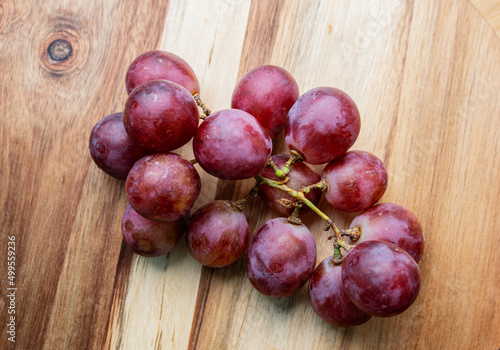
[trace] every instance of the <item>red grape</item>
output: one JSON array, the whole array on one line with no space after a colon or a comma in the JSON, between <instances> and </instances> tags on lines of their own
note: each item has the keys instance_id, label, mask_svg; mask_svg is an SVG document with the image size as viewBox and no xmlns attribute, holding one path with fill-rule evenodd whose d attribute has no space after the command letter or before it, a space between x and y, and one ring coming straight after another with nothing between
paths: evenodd
<instances>
[{"instance_id":1,"label":"red grape","mask_svg":"<svg viewBox=\"0 0 500 350\"><path fill-rule=\"evenodd\" d=\"M231 107L246 111L256 118L261 124L269 135L274 138L280 134L284 128L286 119L288 112L299 96L299 91L298 86L291 74L282 68L271 65L265 65L256 68L247 73L237 84L233 93Z\"/></svg>"},{"instance_id":2,"label":"red grape","mask_svg":"<svg viewBox=\"0 0 500 350\"><path fill-rule=\"evenodd\" d=\"M127 93L130 94L134 88L150 80L163 79L173 82L182 86L192 94L199 93L200 87L196 75L190 66L181 58L174 54L168 52L157 50L152 50L139 55L131 64L126 74L126 83Z\"/></svg>"},{"instance_id":3,"label":"red grape","mask_svg":"<svg viewBox=\"0 0 500 350\"><path fill-rule=\"evenodd\" d=\"M321 178L316 172L304 163L296 162L291 167L288 175L289 180L286 184L290 189L299 190L302 188L319 182ZM279 201L282 197L295 203L295 198L287 194L281 190L264 184L260 184L258 193L261 199L279 215L287 217L291 215L294 209L292 208L287 208L280 204ZM310 200L313 204L317 205L321 197L322 193L320 189L312 189L305 197ZM272 159L277 166L281 168L285 165L289 158L289 157L283 154L281 154L272 156ZM262 176L271 180L280 181L271 168L267 167L261 172Z\"/></svg>"},{"instance_id":4,"label":"red grape","mask_svg":"<svg viewBox=\"0 0 500 350\"><path fill-rule=\"evenodd\" d=\"M196 131L199 121L199 112L196 103L188 91L181 86L165 80L153 80L145 83L136 88L129 96L126 102L124 113L124 125L131 138L143 147L159 152L167 152L183 146L192 138Z\"/></svg>"},{"instance_id":5,"label":"red grape","mask_svg":"<svg viewBox=\"0 0 500 350\"><path fill-rule=\"evenodd\" d=\"M387 317L396 315L406 310L417 298L421 285L421 278L418 266L414 259L403 249L391 243L382 241L365 241L356 245L346 256L342 266L342 279L346 293L354 304L362 310L374 316Z\"/></svg>"},{"instance_id":6,"label":"red grape","mask_svg":"<svg viewBox=\"0 0 500 350\"><path fill-rule=\"evenodd\" d=\"M213 113L202 122L195 135L193 142L194 155L201 167L210 174L219 178L229 180L234 180L250 178L260 173L266 165L271 154L272 148L272 141L260 124L254 117L246 112L234 108Z\"/></svg>"},{"instance_id":7,"label":"red grape","mask_svg":"<svg viewBox=\"0 0 500 350\"><path fill-rule=\"evenodd\" d=\"M180 218L174 221L165 222L146 219L137 213L129 204L125 210L122 219L122 232L124 240L131 249L137 254L148 257L154 257L163 255L172 250L180 239L186 228L186 222L184 218Z\"/></svg>"},{"instance_id":8,"label":"red grape","mask_svg":"<svg viewBox=\"0 0 500 350\"><path fill-rule=\"evenodd\" d=\"M286 218L276 218L268 221L255 233L250 242L247 253L247 272L251 283L258 291L268 296L279 297L290 295L297 291L311 276L314 270L317 252L314 238L305 225L297 225L289 223Z\"/></svg>"},{"instance_id":9,"label":"red grape","mask_svg":"<svg viewBox=\"0 0 500 350\"><path fill-rule=\"evenodd\" d=\"M196 170L190 162L177 154L171 153L165 153L146 156L137 161L130 171L126 183L126 192L130 204L140 215L153 220L168 221L172 221L182 217L188 213L199 195L201 187L201 180Z\"/></svg>"},{"instance_id":10,"label":"red grape","mask_svg":"<svg viewBox=\"0 0 500 350\"><path fill-rule=\"evenodd\" d=\"M325 198L334 208L348 212L355 212L364 210L370 207L378 201L386 191L388 180L388 176L387 171L382 161L370 153L362 151L350 151L328 164L324 169L322 175L322 179L328 180L328 187L324 194Z\"/></svg>"},{"instance_id":11,"label":"red grape","mask_svg":"<svg viewBox=\"0 0 500 350\"><path fill-rule=\"evenodd\" d=\"M395 244L406 251L418 263L422 256L424 248L424 243L423 229L415 215L405 208L396 204L384 203L375 206L356 216L350 226L360 226L362 235L359 241L380 240L390 242Z\"/></svg>"},{"instance_id":12,"label":"red grape","mask_svg":"<svg viewBox=\"0 0 500 350\"><path fill-rule=\"evenodd\" d=\"M232 202L227 200L217 200L208 203L201 207L191 218L186 234L186 239L188 251L197 261L206 266L213 267L221 267L226 266L236 261L244 252L248 245L249 237L249 229L247 220L245 214L233 207Z\"/></svg>"},{"instance_id":13,"label":"red grape","mask_svg":"<svg viewBox=\"0 0 500 350\"><path fill-rule=\"evenodd\" d=\"M331 161L343 154L353 145L359 134L361 122L358 109L353 100L343 91L328 87L320 87L308 91L299 98L289 111L286 126L285 142L289 148L297 151L305 157L305 161L312 164L323 164Z\"/></svg>"},{"instance_id":14,"label":"red grape","mask_svg":"<svg viewBox=\"0 0 500 350\"><path fill-rule=\"evenodd\" d=\"M151 152L137 145L128 135L124 127L122 113L116 113L107 116L100 120L93 128L89 140L89 150L92 158L98 167L109 175L121 180L125 180L130 170L136 161Z\"/></svg>"},{"instance_id":15,"label":"red grape","mask_svg":"<svg viewBox=\"0 0 500 350\"><path fill-rule=\"evenodd\" d=\"M309 282L309 296L311 304L316 313L324 320L330 324L340 327L347 327L359 325L368 321L372 316L362 311L352 303L345 292L344 287L342 283L341 266L333 264L332 257L328 257L317 266Z\"/></svg>"}]
</instances>

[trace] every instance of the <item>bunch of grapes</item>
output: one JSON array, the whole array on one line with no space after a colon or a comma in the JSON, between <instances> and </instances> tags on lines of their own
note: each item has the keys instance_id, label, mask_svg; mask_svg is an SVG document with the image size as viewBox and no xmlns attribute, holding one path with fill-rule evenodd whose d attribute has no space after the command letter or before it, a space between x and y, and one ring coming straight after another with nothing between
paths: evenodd
<instances>
[{"instance_id":1,"label":"bunch of grapes","mask_svg":"<svg viewBox=\"0 0 500 350\"><path fill-rule=\"evenodd\" d=\"M300 95L297 83L288 71L276 66L268 65L252 69L237 83L232 98L231 108L212 113L201 100L199 83L191 67L177 55L163 51L149 51L134 59L126 74L127 99L123 112L109 115L97 123L91 133L89 143L91 156L99 168L112 176L126 181L125 188L129 203L122 217L122 232L124 240L135 253L148 257L162 255L172 250L184 233L189 253L203 265L216 268L227 266L246 254L247 277L256 289L267 296L280 297L291 295L307 282L311 304L316 313L328 323L343 327L361 325L373 316L386 317L400 314L415 301L420 290L421 278L418 265L424 246L422 227L410 211L396 204L376 204L387 190L388 174L382 161L367 151L348 151L358 137L361 125L358 107L344 91L329 87L319 87ZM195 163L212 176L227 180L255 178L256 184L247 196L238 201L216 200L205 204L188 219L189 213L200 193L201 181ZM305 209L311 210L325 220L326 230L331 230L332 255L316 266L317 252L315 239L299 217ZM256 194L280 217L269 220L250 238L248 221L242 209L246 201ZM354 218L349 229L341 230L316 206L323 194L332 207L347 212L362 212ZM272 139L284 132L290 155L272 154ZM190 161L173 152L192 140L195 159ZM316 165L326 164L321 175L305 163Z\"/></svg>"}]
</instances>

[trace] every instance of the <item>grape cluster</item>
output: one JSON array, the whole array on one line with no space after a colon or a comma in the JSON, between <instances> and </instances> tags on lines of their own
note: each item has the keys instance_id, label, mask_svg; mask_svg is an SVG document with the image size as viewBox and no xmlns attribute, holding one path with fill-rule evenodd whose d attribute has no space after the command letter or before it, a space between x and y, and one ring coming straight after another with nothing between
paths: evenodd
<instances>
[{"instance_id":1,"label":"grape cluster","mask_svg":"<svg viewBox=\"0 0 500 350\"><path fill-rule=\"evenodd\" d=\"M115 178L126 180L125 189L129 203L122 217L122 232L125 243L136 253L147 257L163 255L172 250L184 233L188 250L192 257L205 266L217 268L229 265L246 253L247 274L252 285L261 293L275 298L291 295L308 282L309 298L314 311L327 322L336 326L347 327L362 324L373 316L386 317L400 314L416 300L422 284L418 263L423 254L424 240L422 226L410 211L396 204L377 204L388 186L388 173L382 161L367 151L349 151L360 133L361 119L355 102L343 91L329 87L314 88L300 96L297 84L291 74L280 67L269 65L258 67L249 72L236 84L230 108L212 113L201 100L199 83L191 67L179 57L171 53L156 50L142 54L133 61L126 74L127 99L123 112L107 116L97 123L90 134L89 147L91 156L99 168ZM195 167L196 162L207 173L224 180L256 179L256 185L247 196L237 201L217 200L205 204L189 218L189 214L200 193L201 179ZM326 222L333 248L333 254L316 266L317 250L313 235L299 218L303 210L312 210ZM257 194L279 217L268 221L250 238L248 221L241 209L249 198ZM317 206L323 193L329 205L346 212L359 212L348 229L341 230ZM272 153L272 140L284 131L290 155ZM190 161L173 152L191 141L196 159ZM307 164L325 165L321 174Z\"/></svg>"}]
</instances>

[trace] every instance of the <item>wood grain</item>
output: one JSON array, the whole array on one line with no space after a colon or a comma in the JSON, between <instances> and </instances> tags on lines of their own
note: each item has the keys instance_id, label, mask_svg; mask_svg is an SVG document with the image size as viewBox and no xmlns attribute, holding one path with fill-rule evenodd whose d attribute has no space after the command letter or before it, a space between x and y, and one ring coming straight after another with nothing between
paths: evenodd
<instances>
[{"instance_id":1,"label":"wood grain","mask_svg":"<svg viewBox=\"0 0 500 350\"><path fill-rule=\"evenodd\" d=\"M393 1L293 1L221 0L209 1L48 1L43 4L5 0L0 2L0 140L0 177L5 181L0 190L0 210L3 226L0 245L6 248L8 236L16 236L16 345L8 341L4 327L0 339L0 349L360 349L498 349L500 345L500 236L496 233L500 225L500 38L499 0ZM416 213L426 231L426 250L420 264L424 287L415 304L406 312L394 318L370 320L367 324L347 330L326 325L310 308L306 287L288 298L272 299L257 293L247 280L244 259L224 269L203 268L190 257L183 242L165 257L148 259L136 256L121 242L120 221L126 202L122 182L109 178L96 168L88 155L87 140L92 126L105 115L122 109L125 100L124 73L134 56L153 47L174 52L188 61L200 79L202 98L212 110L228 108L234 84L248 70L262 64L276 64L292 72L302 93L316 86L335 86L349 93L357 103L362 117L362 131L354 147L375 153L386 163L391 183L382 201L399 203ZM203 182L203 190L193 210L215 198L240 199L253 186L253 180L234 182L217 180L198 168ZM318 262L332 253L320 221L312 214L303 218L318 242ZM244 208L253 231L274 215L256 198ZM0 321L7 324L7 260L0 260ZM56 38L69 41L74 49L68 59L58 63L46 51ZM330 208L323 199L319 205L340 227L347 227L353 217ZM286 152L282 136L274 141L274 153ZM190 143L178 152L192 159Z\"/></svg>"}]
</instances>

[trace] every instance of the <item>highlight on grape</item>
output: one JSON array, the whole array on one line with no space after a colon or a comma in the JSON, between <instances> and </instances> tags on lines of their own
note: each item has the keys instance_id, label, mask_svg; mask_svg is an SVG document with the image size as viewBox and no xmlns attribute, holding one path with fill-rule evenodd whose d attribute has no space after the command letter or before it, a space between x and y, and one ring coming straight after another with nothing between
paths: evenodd
<instances>
[{"instance_id":1,"label":"highlight on grape","mask_svg":"<svg viewBox=\"0 0 500 350\"><path fill-rule=\"evenodd\" d=\"M173 53L155 50L140 54L128 68L125 81L128 96L122 111L106 116L95 125L90 134L89 149L92 159L102 171L125 182L125 190L129 203L122 216L123 241L137 254L147 257L161 256L172 250L184 234L188 251L199 263L212 268L224 268L245 255L247 275L251 284L263 295L279 298L293 294L307 283L311 307L323 320L337 327L350 327L365 323L372 317L390 317L404 312L416 299L422 286L418 263L422 257L424 246L423 230L417 218L408 209L393 203L379 203L388 186L388 173L382 161L370 152L350 149L359 135L361 124L359 111L353 99L341 90L331 87L318 87L299 95L299 88L293 76L281 67L269 65L254 68L237 83L232 96L231 108L212 112L201 99L198 79L189 64ZM189 214L199 195L202 185L196 163L208 174L221 179L234 181L255 178L255 188L238 201L216 200L203 204L189 219ZM317 265L317 243L300 217L306 211L313 211L325 224L332 254ZM254 233L250 232L247 218L242 210L246 202L257 195L278 217L268 221ZM322 195L331 206L341 211L358 213L348 229L339 229L331 219L317 207ZM283 133L290 154L273 154L273 139ZM191 141L195 159L188 160L174 151ZM325 165L321 175L307 164Z\"/></svg>"}]
</instances>

